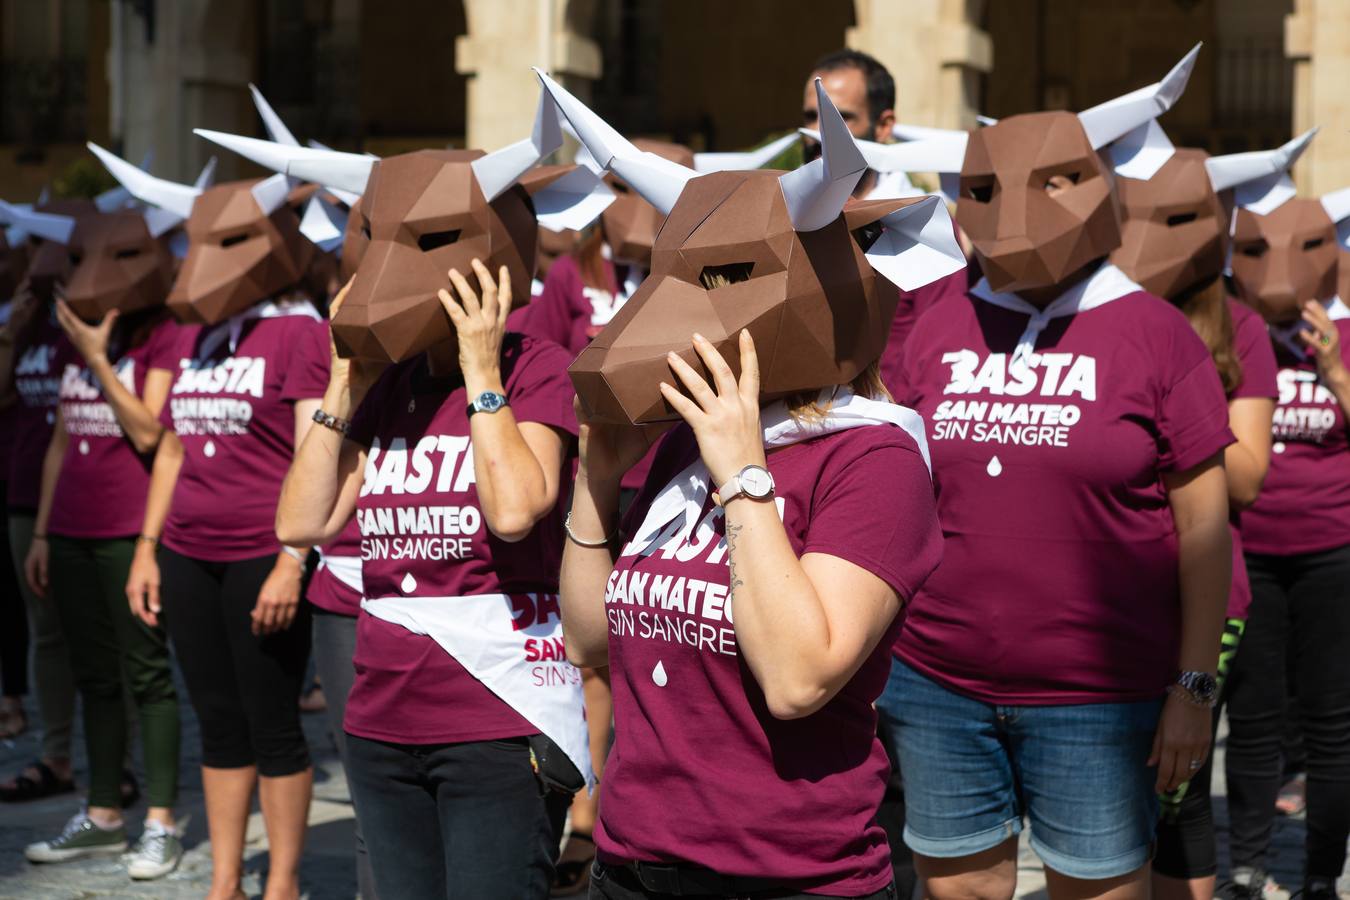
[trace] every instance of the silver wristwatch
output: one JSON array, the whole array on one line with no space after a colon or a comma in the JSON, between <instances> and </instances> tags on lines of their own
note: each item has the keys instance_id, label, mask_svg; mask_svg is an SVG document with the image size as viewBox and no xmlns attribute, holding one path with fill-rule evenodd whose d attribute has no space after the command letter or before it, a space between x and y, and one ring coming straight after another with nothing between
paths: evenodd
<instances>
[{"instance_id":1,"label":"silver wristwatch","mask_svg":"<svg viewBox=\"0 0 1350 900\"><path fill-rule=\"evenodd\" d=\"M1194 705L1212 708L1218 703L1218 683L1215 677L1205 672L1195 671L1182 671L1177 678L1173 686L1184 692Z\"/></svg>"},{"instance_id":2,"label":"silver wristwatch","mask_svg":"<svg viewBox=\"0 0 1350 900\"><path fill-rule=\"evenodd\" d=\"M756 465L747 465L718 489L721 505L725 506L732 500L742 495L754 500L761 501L769 499L774 495L775 485L772 474L764 467Z\"/></svg>"}]
</instances>

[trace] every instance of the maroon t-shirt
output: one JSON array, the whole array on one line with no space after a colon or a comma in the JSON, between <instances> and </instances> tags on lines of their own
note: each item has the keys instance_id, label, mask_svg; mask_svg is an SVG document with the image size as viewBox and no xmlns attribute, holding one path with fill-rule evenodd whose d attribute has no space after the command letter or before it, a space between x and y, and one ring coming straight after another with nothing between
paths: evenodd
<instances>
[{"instance_id":1,"label":"maroon t-shirt","mask_svg":"<svg viewBox=\"0 0 1350 900\"><path fill-rule=\"evenodd\" d=\"M1229 297L1228 302L1233 324L1234 340L1234 351L1241 366L1242 377L1236 388L1227 395L1229 401L1246 398L1278 398L1276 359L1264 320L1250 308ZM1230 511L1230 526L1234 563L1232 585L1226 616L1231 619L1245 619L1251 602L1251 589L1244 558L1241 534L1241 511L1234 509Z\"/></svg>"},{"instance_id":2,"label":"maroon t-shirt","mask_svg":"<svg viewBox=\"0 0 1350 900\"><path fill-rule=\"evenodd\" d=\"M311 604L328 612L353 617L359 615L362 592L347 584L335 574L329 560L335 557L357 559L359 568L360 542L360 531L354 515L335 539L320 550L321 563L311 577L307 590L306 597Z\"/></svg>"},{"instance_id":3,"label":"maroon t-shirt","mask_svg":"<svg viewBox=\"0 0 1350 900\"><path fill-rule=\"evenodd\" d=\"M98 382L73 348L60 381L60 407L68 441L53 494L48 532L72 538L104 539L136 535L142 526L154 454L140 454L126 437ZM144 397L146 377L151 368L176 373L178 365L176 334L180 327L167 318L155 325L142 343L124 353L113 365L119 381L137 397Z\"/></svg>"},{"instance_id":4,"label":"maroon t-shirt","mask_svg":"<svg viewBox=\"0 0 1350 900\"><path fill-rule=\"evenodd\" d=\"M682 540L667 528L648 549L625 545L606 586L610 668L614 693L615 743L607 764L596 839L601 856L610 861L654 861L705 866L725 874L770 878L809 892L852 895L881 890L892 878L886 835L875 819L889 768L876 734L875 702L891 669L888 648L901 623L901 615L837 695L815 714L796 720L778 720L768 712L761 689L739 656L733 623L722 508L707 500L697 526ZM879 576L904 598L912 598L943 552L930 477L912 437L892 426L864 426L788 446L767 457L789 541L795 554L822 553L844 559ZM661 444L648 481L629 513L624 534L631 540L658 491L699 455L691 430L681 424Z\"/></svg>"},{"instance_id":5,"label":"maroon t-shirt","mask_svg":"<svg viewBox=\"0 0 1350 900\"><path fill-rule=\"evenodd\" d=\"M14 348L14 385L17 397L11 422L14 436L8 475L8 506L12 509L34 511L38 507L43 461L52 435L62 376L67 362L77 357L56 321L53 306L39 313Z\"/></svg>"},{"instance_id":6,"label":"maroon t-shirt","mask_svg":"<svg viewBox=\"0 0 1350 900\"><path fill-rule=\"evenodd\" d=\"M189 325L178 330L176 378L160 419L180 438L185 452L161 542L175 552L200 560L229 561L259 557L280 551L275 532L275 513L281 485L294 453L295 401L321 398L327 386L330 356L327 323L302 314L246 321L235 351L217 330Z\"/></svg>"},{"instance_id":7,"label":"maroon t-shirt","mask_svg":"<svg viewBox=\"0 0 1350 900\"><path fill-rule=\"evenodd\" d=\"M1296 354L1282 342L1274 341L1274 349L1279 368L1277 406L1274 414L1271 465L1256 503L1243 513L1241 524L1243 543L1247 553L1289 555L1317 552L1350 544L1350 441L1345 416L1333 393L1319 382L1314 358L1308 354ZM1334 321L1340 336L1342 357L1350 366L1350 319Z\"/></svg>"},{"instance_id":8,"label":"maroon t-shirt","mask_svg":"<svg viewBox=\"0 0 1350 900\"><path fill-rule=\"evenodd\" d=\"M569 254L558 257L550 269L542 291L525 310L518 323L523 333L551 341L567 349L573 359L594 339L626 301L627 296L620 292L617 269L610 259L603 260L603 266L609 289L590 288L584 283L576 259ZM621 483L624 488L635 490L643 487L653 458L654 449L623 475Z\"/></svg>"},{"instance_id":9,"label":"maroon t-shirt","mask_svg":"<svg viewBox=\"0 0 1350 900\"><path fill-rule=\"evenodd\" d=\"M921 316L928 310L948 296L964 296L968 288L968 271L962 269L912 291L899 291L899 301L892 321L888 340L879 361L880 372L884 383L893 395L901 377L904 347L910 333ZM896 290L884 281L878 281L878 289Z\"/></svg>"},{"instance_id":10,"label":"maroon t-shirt","mask_svg":"<svg viewBox=\"0 0 1350 900\"><path fill-rule=\"evenodd\" d=\"M900 398L926 418L945 544L943 563L917 596L895 651L905 662L930 677L984 702L1035 705L1130 701L1158 697L1175 675L1180 631L1177 541L1162 474L1196 466L1232 443L1223 391L1209 352L1183 315L1171 303L1136 291L1090 310L1048 321L1029 365L1008 363L1029 317L970 296L948 298L920 319L907 344Z\"/></svg>"},{"instance_id":11,"label":"maroon t-shirt","mask_svg":"<svg viewBox=\"0 0 1350 900\"><path fill-rule=\"evenodd\" d=\"M424 354L390 368L368 394L354 418L348 437L370 449L357 509L364 590L366 598L418 596L447 598L505 593L521 606L532 603L526 594L545 594L544 602L555 605L563 540L561 501L521 542L506 542L489 533L478 501L465 388L460 379L430 376ZM345 730L370 739L415 744L447 743L498 739L535 733L539 730L482 684L430 637L362 613L358 618L354 684L346 707ZM502 378L509 403L517 422L535 422L575 434L571 384L566 375L569 353L553 343L508 332L502 347Z\"/></svg>"}]
</instances>

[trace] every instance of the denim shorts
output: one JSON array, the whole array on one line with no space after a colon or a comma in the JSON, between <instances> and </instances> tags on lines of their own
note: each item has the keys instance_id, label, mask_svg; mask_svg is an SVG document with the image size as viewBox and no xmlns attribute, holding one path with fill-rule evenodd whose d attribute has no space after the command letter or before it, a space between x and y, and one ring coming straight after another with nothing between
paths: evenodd
<instances>
[{"instance_id":1,"label":"denim shorts","mask_svg":"<svg viewBox=\"0 0 1350 900\"><path fill-rule=\"evenodd\" d=\"M895 659L885 692L877 703L881 725L899 758L906 799L905 843L917 854L937 858L965 857L993 848L1021 831L1024 816L1031 822L1030 844L1048 867L1070 878L1097 880L1128 874L1149 861L1159 812L1154 769L1147 764L1163 701L1050 706L994 706L951 691Z\"/></svg>"}]
</instances>

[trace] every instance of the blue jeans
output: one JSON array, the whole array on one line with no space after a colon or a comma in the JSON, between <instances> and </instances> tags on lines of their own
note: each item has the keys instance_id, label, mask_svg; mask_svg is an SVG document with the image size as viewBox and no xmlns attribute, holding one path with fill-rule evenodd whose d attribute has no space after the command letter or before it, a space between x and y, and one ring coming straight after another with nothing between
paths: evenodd
<instances>
[{"instance_id":1,"label":"blue jeans","mask_svg":"<svg viewBox=\"0 0 1350 900\"><path fill-rule=\"evenodd\" d=\"M934 858L964 857L988 850L1021 832L1024 815L1031 823L1031 845L1048 867L1073 879L1106 879L1130 873L1150 860L1158 811L1154 772L1147 762L1163 701L1050 706L994 706L951 691L896 660L878 706L882 730L889 730L903 776L906 800L905 842L915 853Z\"/></svg>"}]
</instances>

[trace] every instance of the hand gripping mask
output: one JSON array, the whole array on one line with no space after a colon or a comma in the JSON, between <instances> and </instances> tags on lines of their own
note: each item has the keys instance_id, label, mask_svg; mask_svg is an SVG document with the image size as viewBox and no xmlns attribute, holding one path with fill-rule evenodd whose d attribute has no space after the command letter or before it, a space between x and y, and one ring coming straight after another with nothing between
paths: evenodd
<instances>
[{"instance_id":1,"label":"hand gripping mask","mask_svg":"<svg viewBox=\"0 0 1350 900\"><path fill-rule=\"evenodd\" d=\"M454 329L436 294L448 285L447 272L455 267L476 285L470 262L477 257L494 274L505 264L511 276L514 304L528 303L534 267L538 224L554 229L586 227L614 197L597 176L583 167L535 165L562 144L555 105L541 96L532 137L487 155L480 151L423 150L383 159L322 149L299 147L208 131L197 133L265 166L334 189L361 195L349 218L343 256L360 260L355 280L332 325L335 344L343 356L398 362L454 337Z\"/></svg>"},{"instance_id":2,"label":"hand gripping mask","mask_svg":"<svg viewBox=\"0 0 1350 900\"><path fill-rule=\"evenodd\" d=\"M970 132L931 132L905 143L887 145L859 142L870 167L882 171L931 171L946 175L960 172L957 222L972 242L989 286L997 292L1014 292L1056 286L1093 261L1106 256L1120 244L1120 213L1108 167L1099 151L1143 127L1172 107L1185 87L1200 46L1189 52L1161 81L1082 112L1039 112L1013 116ZM1052 193L1048 188L1055 177L1068 183Z\"/></svg>"},{"instance_id":3,"label":"hand gripping mask","mask_svg":"<svg viewBox=\"0 0 1350 900\"><path fill-rule=\"evenodd\" d=\"M666 216L612 172L604 177L616 194L616 199L602 214L602 226L605 237L616 261L650 268L653 244ZM790 134L754 151L744 152L694 153L684 145L640 138L631 143L640 151L650 153L700 173L760 168L772 160L798 139L795 134ZM578 155L578 163L595 167L583 148Z\"/></svg>"},{"instance_id":4,"label":"hand gripping mask","mask_svg":"<svg viewBox=\"0 0 1350 900\"><path fill-rule=\"evenodd\" d=\"M1337 231L1350 220L1350 189L1343 189L1318 199L1290 197L1271 208L1267 205L1271 191L1253 199L1238 189L1238 208L1233 225L1232 280L1238 297L1262 315L1270 325L1285 325L1298 321L1303 303L1309 300L1326 300L1336 295L1339 253L1343 248ZM1278 184L1272 189L1277 195L1292 191L1292 183Z\"/></svg>"},{"instance_id":5,"label":"hand gripping mask","mask_svg":"<svg viewBox=\"0 0 1350 900\"><path fill-rule=\"evenodd\" d=\"M738 365L737 334L746 327L757 343L763 399L849 382L881 355L897 300L896 291L878 285L879 275L908 291L961 269L965 264L944 205L936 196L851 203L849 195L867 167L843 121L817 82L823 129L822 156L795 171L724 171L704 175L633 145L543 73L540 80L559 105L594 160L621 179L667 217L653 246L651 273L605 329L580 354L569 371L586 414L598 421L643 423L678 419L659 391L661 381L673 382L666 355L673 350L697 369L704 367L690 347L693 332L706 336L735 369Z\"/></svg>"},{"instance_id":6,"label":"hand gripping mask","mask_svg":"<svg viewBox=\"0 0 1350 900\"><path fill-rule=\"evenodd\" d=\"M23 210L0 203L0 213L23 229L45 240L44 247L60 248L64 259L64 285L59 292L79 318L95 323L113 310L128 313L163 305L173 277L174 261L164 241L152 235L145 218L140 211L122 209L110 212L84 211L74 216Z\"/></svg>"},{"instance_id":7,"label":"hand gripping mask","mask_svg":"<svg viewBox=\"0 0 1350 900\"><path fill-rule=\"evenodd\" d=\"M1173 300L1220 277L1227 263L1230 245L1229 235L1235 188L1286 171L1315 135L1315 129L1274 150L1211 157L1199 149L1174 149L1154 123L1149 123L1157 132L1156 145L1166 144L1167 154L1160 164L1137 169L1140 153L1125 153L1125 141L1111 146L1119 194L1124 213L1120 244L1110 260L1148 292Z\"/></svg>"},{"instance_id":8,"label":"hand gripping mask","mask_svg":"<svg viewBox=\"0 0 1350 900\"><path fill-rule=\"evenodd\" d=\"M188 240L187 254L171 288L166 304L180 321L215 324L298 285L307 270L314 247L300 232L300 218L292 207L293 184L282 174L260 181L233 181L207 188L176 183L151 176L91 142L89 147L131 194L153 208L145 213L151 235L159 236L183 221Z\"/></svg>"}]
</instances>

